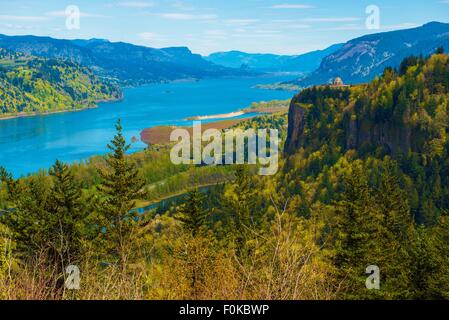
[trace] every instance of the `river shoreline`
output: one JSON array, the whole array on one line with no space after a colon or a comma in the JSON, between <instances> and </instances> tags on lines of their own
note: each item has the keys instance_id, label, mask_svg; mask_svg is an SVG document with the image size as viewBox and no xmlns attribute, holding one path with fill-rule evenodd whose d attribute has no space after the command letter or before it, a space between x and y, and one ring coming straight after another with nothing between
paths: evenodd
<instances>
[{"instance_id":1,"label":"river shoreline","mask_svg":"<svg viewBox=\"0 0 449 320\"><path fill-rule=\"evenodd\" d=\"M47 112L44 113L34 112L31 113L23 112L13 115L7 115L4 117L0 117L0 121L21 118L25 118L39 116L44 116L58 114L62 113L77 112L92 109L98 108L97 104L96 106L86 107L78 109L68 110L62 110Z\"/></svg>"},{"instance_id":2,"label":"river shoreline","mask_svg":"<svg viewBox=\"0 0 449 320\"><path fill-rule=\"evenodd\" d=\"M84 108L68 110L54 110L61 114L47 117L42 115L51 115L50 113L32 114L9 114L8 118L28 117L26 119L6 120L6 115L3 115L4 122L0 122L0 143L2 150L0 157L0 165L5 167L16 177L28 175L50 167L56 158L66 163L73 163L86 160L96 155L102 155L108 152L107 145L115 134L114 126L118 117L123 121L125 138L130 142L134 136L139 140L142 129L160 126L188 126L192 123L183 119L197 115L214 115L242 111L256 101L269 101L291 99L291 93L254 89L254 85L263 82L260 78L251 79L219 80L221 79L204 80L197 83L152 85L123 89L125 99L121 102L106 101L108 103L98 103L98 107L94 108L94 102L84 104ZM129 153L137 152L148 147L141 140L133 144ZM256 109L252 108L250 113L237 118L247 118L256 114ZM228 122L217 126L231 125L240 120L232 119L224 120ZM206 123L220 121L221 120L203 120L202 126L206 127ZM276 78L263 80L267 82L275 82ZM150 139L158 137L150 135Z\"/></svg>"},{"instance_id":3,"label":"river shoreline","mask_svg":"<svg viewBox=\"0 0 449 320\"><path fill-rule=\"evenodd\" d=\"M211 120L216 119L225 119L234 118L245 114L248 112L240 111L236 111L231 113L212 115L202 116L196 116L187 118L184 120L191 121Z\"/></svg>"},{"instance_id":4,"label":"river shoreline","mask_svg":"<svg viewBox=\"0 0 449 320\"><path fill-rule=\"evenodd\" d=\"M269 105L271 106L263 105L271 102L261 102L256 106L243 109L225 114L221 114L205 116L190 117L184 120L192 121L196 121L218 119L218 121L211 122L202 124L201 127L202 132L211 129L223 130L228 129L248 120L261 115L284 113L288 112L290 101L290 99L283 101L277 101L279 104ZM140 132L141 141L149 146L154 145L167 145L171 143L170 134L175 129L186 129L192 136L194 128L186 126L156 126L154 127L146 128ZM248 115L248 117L237 118L243 115Z\"/></svg>"},{"instance_id":5,"label":"river shoreline","mask_svg":"<svg viewBox=\"0 0 449 320\"><path fill-rule=\"evenodd\" d=\"M0 115L0 121L9 120L20 118L24 118L40 116L44 116L64 113L77 112L93 109L99 108L98 104L101 103L110 103L122 101L124 98L123 94L122 97L116 98L117 99L103 100L99 100L95 102L95 105L87 106L76 109L57 110L53 111L45 112L22 112L15 114L6 114Z\"/></svg>"}]
</instances>

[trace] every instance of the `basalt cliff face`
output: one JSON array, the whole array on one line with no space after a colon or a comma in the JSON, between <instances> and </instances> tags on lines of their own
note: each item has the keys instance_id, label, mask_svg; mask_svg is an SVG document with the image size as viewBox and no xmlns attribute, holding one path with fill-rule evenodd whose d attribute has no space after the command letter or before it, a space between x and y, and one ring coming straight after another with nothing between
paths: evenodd
<instances>
[{"instance_id":1,"label":"basalt cliff face","mask_svg":"<svg viewBox=\"0 0 449 320\"><path fill-rule=\"evenodd\" d=\"M346 151L352 149L359 150L368 146L375 147L382 147L389 153L393 155L401 153L407 153L410 151L422 151L422 139L418 132L413 132L410 127L404 124L392 123L388 122L384 123L373 123L371 119L360 119L355 116L352 109L343 110L342 122L339 125L339 129L335 130L336 136ZM301 105L301 95L297 95L292 101L289 111L288 136L284 151L289 154L293 154L301 148L307 148L310 137L305 136L311 133L307 126L307 120L309 116L310 109ZM328 142L331 137L327 137L324 142Z\"/></svg>"},{"instance_id":2,"label":"basalt cliff face","mask_svg":"<svg viewBox=\"0 0 449 320\"><path fill-rule=\"evenodd\" d=\"M292 99L289 110L288 119L288 133L287 140L285 146L285 152L292 154L297 150L303 145L303 140L305 124L305 113L308 111L297 103L299 98L298 95Z\"/></svg>"}]
</instances>

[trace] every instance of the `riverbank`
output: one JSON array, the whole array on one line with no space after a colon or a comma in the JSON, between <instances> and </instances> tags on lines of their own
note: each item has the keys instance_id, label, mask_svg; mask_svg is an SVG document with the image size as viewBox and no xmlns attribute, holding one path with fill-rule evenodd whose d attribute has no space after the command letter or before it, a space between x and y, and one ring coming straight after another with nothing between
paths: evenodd
<instances>
[{"instance_id":1,"label":"riverbank","mask_svg":"<svg viewBox=\"0 0 449 320\"><path fill-rule=\"evenodd\" d=\"M255 85L261 82L260 78L253 79L214 79L191 83L174 83L123 89L125 98L122 102L99 103L97 108L88 109L83 112L67 112L81 110L58 110L61 114L45 117L36 115L21 119L0 121L0 143L2 150L0 154L0 166L4 166L17 177L36 172L40 169L50 167L56 159L69 163L86 160L95 155L102 155L109 151L106 146L114 136L114 125L119 117L122 121L126 140L131 141L132 137L140 138L141 131L146 128L167 125L187 126L192 125L185 118L197 115L212 115L228 113L249 106L255 101L263 101L279 100L291 98L292 94L288 92L254 89ZM140 141L132 144L130 154L144 149L147 145ZM278 79L266 79L265 82L276 82ZM218 119L201 122L213 122L222 120ZM239 117L249 117L255 114L249 114Z\"/></svg>"},{"instance_id":2,"label":"riverbank","mask_svg":"<svg viewBox=\"0 0 449 320\"><path fill-rule=\"evenodd\" d=\"M235 126L242 122L255 117L258 115L284 113L288 112L291 99L286 100L276 100L265 102L265 101L254 103L250 106L244 109L226 114L215 115L195 117L191 117L186 119L196 121L215 119L235 118L247 114L251 114L254 116L249 116L244 118L230 119L201 124L201 128L203 132L209 129L225 130ZM140 134L141 138L141 141L148 145L165 145L171 143L170 138L171 132L176 129L186 129L192 136L194 128L185 126L157 126L155 127L149 128L142 130Z\"/></svg>"},{"instance_id":3,"label":"riverbank","mask_svg":"<svg viewBox=\"0 0 449 320\"><path fill-rule=\"evenodd\" d=\"M209 120L216 119L221 119L234 118L245 114L245 112L243 111L236 111L238 112L233 112L225 114L221 114L205 116L199 116L191 117L184 120L193 121Z\"/></svg>"},{"instance_id":4,"label":"riverbank","mask_svg":"<svg viewBox=\"0 0 449 320\"><path fill-rule=\"evenodd\" d=\"M246 114L250 114L254 113L261 114L272 114L282 112L287 112L290 104L290 100L274 100L272 101L255 103L249 107L241 110L229 113L223 114L210 115L202 116L198 116L186 118L185 120L190 121L197 121L219 119L226 119L239 117Z\"/></svg>"},{"instance_id":5,"label":"riverbank","mask_svg":"<svg viewBox=\"0 0 449 320\"><path fill-rule=\"evenodd\" d=\"M300 86L294 84L288 83L275 83L271 84L261 84L256 86L256 88L261 89L268 90L287 91L295 91L297 92L302 90L303 88Z\"/></svg>"},{"instance_id":6,"label":"riverbank","mask_svg":"<svg viewBox=\"0 0 449 320\"><path fill-rule=\"evenodd\" d=\"M186 129L191 136L193 133L193 128L190 126L158 126L154 127L145 129L140 133L141 141L148 145L166 145L171 143L170 136L173 130L178 129ZM215 122L207 123L201 125L202 132L203 132L209 129L225 130L239 124L240 123L251 118L250 116L249 118L244 118L225 120Z\"/></svg>"},{"instance_id":7,"label":"riverbank","mask_svg":"<svg viewBox=\"0 0 449 320\"><path fill-rule=\"evenodd\" d=\"M122 96L118 98L107 100L101 100L95 101L95 105L87 105L79 108L73 109L67 109L59 110L44 112L21 112L13 114L0 114L0 121L5 120L9 120L18 118L22 118L40 116L44 116L64 113L84 111L86 110L98 108L98 104L101 103L109 103L123 101L124 97L122 92Z\"/></svg>"},{"instance_id":8,"label":"riverbank","mask_svg":"<svg viewBox=\"0 0 449 320\"><path fill-rule=\"evenodd\" d=\"M86 108L72 109L64 110L52 111L43 113L39 112L22 112L15 114L7 114L4 116L0 116L0 121L4 120L8 120L12 119L39 116L44 116L63 113L74 112L82 111L90 109L94 109L98 107L96 104L95 106L85 107Z\"/></svg>"}]
</instances>

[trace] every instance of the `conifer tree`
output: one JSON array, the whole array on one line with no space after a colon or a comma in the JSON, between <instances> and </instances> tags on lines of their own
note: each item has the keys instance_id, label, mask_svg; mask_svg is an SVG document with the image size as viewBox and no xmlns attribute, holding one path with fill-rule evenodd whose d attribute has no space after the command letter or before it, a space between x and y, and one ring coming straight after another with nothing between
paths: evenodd
<instances>
[{"instance_id":1,"label":"conifer tree","mask_svg":"<svg viewBox=\"0 0 449 320\"><path fill-rule=\"evenodd\" d=\"M6 271L10 265L11 261L12 245L11 235L8 229L4 225L0 223L0 284L2 280L2 276L5 275ZM1 292L0 294L0 299L1 297Z\"/></svg>"},{"instance_id":2,"label":"conifer tree","mask_svg":"<svg viewBox=\"0 0 449 320\"><path fill-rule=\"evenodd\" d=\"M417 229L417 235L413 243L413 247L411 281L414 292L413 299L436 299L440 300L445 299L449 299L449 220L447 216L442 216L436 225L431 228L420 225Z\"/></svg>"},{"instance_id":3,"label":"conifer tree","mask_svg":"<svg viewBox=\"0 0 449 320\"><path fill-rule=\"evenodd\" d=\"M68 165L57 160L50 170L50 174L53 178L53 185L51 195L50 209L52 213L53 217L55 233L54 245L62 259L62 264L66 266L79 261L81 241L83 237L83 229L85 226L85 221L87 214L85 207L82 201L82 193L80 185L75 179Z\"/></svg>"},{"instance_id":4,"label":"conifer tree","mask_svg":"<svg viewBox=\"0 0 449 320\"><path fill-rule=\"evenodd\" d=\"M144 183L139 176L138 170L135 164L125 156L130 147L126 142L122 132L122 126L119 118L116 127L116 134L108 147L112 152L106 156L106 162L107 166L106 170L98 170L103 180L99 188L103 196L98 209L103 222L105 243L106 247L120 263L121 267L124 267L130 253L130 249L139 221L138 214L132 211L135 206L135 200L139 198L143 192Z\"/></svg>"},{"instance_id":5,"label":"conifer tree","mask_svg":"<svg viewBox=\"0 0 449 320\"><path fill-rule=\"evenodd\" d=\"M180 207L176 218L181 221L184 229L182 248L175 247L174 256L183 266L183 271L189 282L190 295L194 299L200 299L202 290L213 265L217 251L215 245L214 237L207 232L207 228L209 216L209 212L204 209L204 195L197 189L193 189L188 194L184 204Z\"/></svg>"},{"instance_id":6,"label":"conifer tree","mask_svg":"<svg viewBox=\"0 0 449 320\"><path fill-rule=\"evenodd\" d=\"M14 214L9 214L4 217L5 224L15 235L18 249L26 256L30 257L36 254L36 252L47 252L51 247L52 240L55 232L53 216L51 209L51 182L49 178L41 174L32 177L28 180L15 180L10 173L2 172L2 179L6 187L9 201L11 206L9 212ZM47 260L54 260L50 258Z\"/></svg>"},{"instance_id":7,"label":"conifer tree","mask_svg":"<svg viewBox=\"0 0 449 320\"><path fill-rule=\"evenodd\" d=\"M187 231L194 237L202 233L207 225L209 216L208 211L203 209L203 205L204 197L198 189L194 189L188 193L186 201L181 207L179 212L178 219L182 222L185 229Z\"/></svg>"},{"instance_id":8,"label":"conifer tree","mask_svg":"<svg viewBox=\"0 0 449 320\"><path fill-rule=\"evenodd\" d=\"M381 226L381 232L378 238L378 244L381 249L381 255L378 262L382 272L382 285L380 294L385 298L392 299L396 298L403 299L411 297L410 272L412 243L415 235L414 226L408 199L399 181L398 174L399 170L393 160L387 159L383 164L379 190L376 193L376 203L382 217Z\"/></svg>"},{"instance_id":9,"label":"conifer tree","mask_svg":"<svg viewBox=\"0 0 449 320\"><path fill-rule=\"evenodd\" d=\"M231 236L235 240L237 247L237 251L239 252L250 235L250 228L257 225L259 216L253 212L255 212L254 208L257 206L256 201L256 195L257 191L253 182L245 166L239 165L237 167L235 175L236 177L235 181L227 185L221 203L225 221L227 222L228 230Z\"/></svg>"},{"instance_id":10,"label":"conifer tree","mask_svg":"<svg viewBox=\"0 0 449 320\"><path fill-rule=\"evenodd\" d=\"M345 180L345 190L340 201L335 204L336 208L336 220L334 228L335 246L335 251L334 263L337 269L337 281L345 283L346 292L345 297L350 299L366 297L369 293L365 286L366 276L365 271L368 266L373 265L377 265L380 255L378 247L379 224L380 220L368 183L368 179L363 164L359 161L352 164L351 172L349 172Z\"/></svg>"},{"instance_id":11,"label":"conifer tree","mask_svg":"<svg viewBox=\"0 0 449 320\"><path fill-rule=\"evenodd\" d=\"M49 176L40 175L31 179L27 182L13 179L11 175L3 171L2 178L6 183L10 199L13 205L12 211L7 217L8 227L16 234L17 248L28 258L42 258L46 266L52 270L53 274L48 280L48 284L55 290L55 294L61 294L64 281L65 267L71 264L75 264L80 261L82 236L85 223L86 211L82 201L81 187L76 181L68 166L57 160L49 171Z\"/></svg>"}]
</instances>

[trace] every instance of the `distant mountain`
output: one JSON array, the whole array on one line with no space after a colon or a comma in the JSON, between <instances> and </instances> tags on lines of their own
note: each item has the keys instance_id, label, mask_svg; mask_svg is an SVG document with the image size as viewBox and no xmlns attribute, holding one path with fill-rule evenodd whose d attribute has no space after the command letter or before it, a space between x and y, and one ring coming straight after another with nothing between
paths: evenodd
<instances>
[{"instance_id":1,"label":"distant mountain","mask_svg":"<svg viewBox=\"0 0 449 320\"><path fill-rule=\"evenodd\" d=\"M249 75L254 74L254 72L224 67L205 60L199 55L193 53L186 47L157 49L120 42L115 43L102 39L80 40L61 40L48 37L26 36L12 36L0 35L0 47L36 56L59 59L80 64L89 67L96 73L104 77L112 78L123 84L138 84L186 79L198 79L210 77L219 77Z\"/></svg>"},{"instance_id":2,"label":"distant mountain","mask_svg":"<svg viewBox=\"0 0 449 320\"><path fill-rule=\"evenodd\" d=\"M439 47L443 46L447 52L449 49L449 24L436 22L431 22L420 27L411 29L387 32L368 35L349 41L339 50L331 54L324 58L319 68L311 74L305 78L290 82L304 87L317 84L328 83L332 78L341 77L347 83L358 83L367 82L371 80L376 76L381 74L386 67L398 67L403 59L411 55L420 55L427 56L434 52Z\"/></svg>"},{"instance_id":3,"label":"distant mountain","mask_svg":"<svg viewBox=\"0 0 449 320\"><path fill-rule=\"evenodd\" d=\"M316 70L320 65L323 58L333 53L341 48L344 44L337 44L328 48L300 55L291 55L259 54L254 54L237 51L222 52L214 53L204 58L207 60L216 64L231 68L235 68L250 69L261 72L289 72L306 73Z\"/></svg>"},{"instance_id":4,"label":"distant mountain","mask_svg":"<svg viewBox=\"0 0 449 320\"><path fill-rule=\"evenodd\" d=\"M12 115L22 113L44 113L58 111L66 111L80 109L93 106L99 101L116 100L122 98L122 92L118 86L107 82L94 75L90 69L71 62L27 55L0 48L0 118L3 114Z\"/></svg>"}]
</instances>

